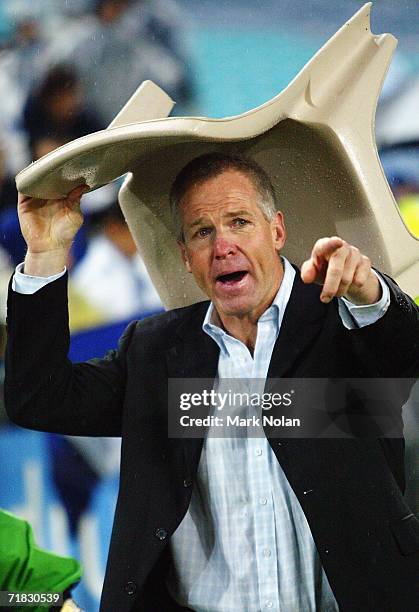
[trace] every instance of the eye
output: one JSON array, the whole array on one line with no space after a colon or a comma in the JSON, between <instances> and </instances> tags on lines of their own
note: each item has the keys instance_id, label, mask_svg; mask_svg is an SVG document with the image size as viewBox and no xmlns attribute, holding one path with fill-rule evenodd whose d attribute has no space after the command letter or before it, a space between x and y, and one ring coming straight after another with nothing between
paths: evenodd
<instances>
[{"instance_id":1,"label":"eye","mask_svg":"<svg viewBox=\"0 0 419 612\"><path fill-rule=\"evenodd\" d=\"M234 219L233 220L233 225L240 227L242 227L248 224L248 222L246 219L240 218L236 218Z\"/></svg>"},{"instance_id":2,"label":"eye","mask_svg":"<svg viewBox=\"0 0 419 612\"><path fill-rule=\"evenodd\" d=\"M203 227L198 230L195 235L201 238L203 238L209 235L211 230L211 229L207 227Z\"/></svg>"}]
</instances>

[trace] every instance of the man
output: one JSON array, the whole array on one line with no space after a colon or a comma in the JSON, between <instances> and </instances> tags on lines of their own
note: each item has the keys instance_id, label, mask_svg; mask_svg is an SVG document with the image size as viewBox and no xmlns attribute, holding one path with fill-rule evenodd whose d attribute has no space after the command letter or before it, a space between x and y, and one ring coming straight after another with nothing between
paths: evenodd
<instances>
[{"instance_id":1,"label":"man","mask_svg":"<svg viewBox=\"0 0 419 612\"><path fill-rule=\"evenodd\" d=\"M64 267L70 244L82 221L78 206L83 187L73 190L64 201L42 201L19 196L21 228L29 247L23 270L18 267L10 294L6 394L8 413L16 423L36 429L83 435L122 435L121 484L102 599L102 610L171 610L252 611L270 609L288 612L415 610L418 597L419 539L417 521L403 501L403 439L241 439L237 441L168 438L167 433L167 382L169 378L284 377L317 378L417 376L418 369L418 308L391 281L372 271L369 259L338 237L319 239L300 275L289 262L278 257L286 239L282 215L275 210L274 193L268 177L256 164L241 157L212 154L194 160L176 177L171 196L183 262L211 300L129 325L116 350L104 359L73 365L66 359L68 340Z\"/></svg>"}]
</instances>

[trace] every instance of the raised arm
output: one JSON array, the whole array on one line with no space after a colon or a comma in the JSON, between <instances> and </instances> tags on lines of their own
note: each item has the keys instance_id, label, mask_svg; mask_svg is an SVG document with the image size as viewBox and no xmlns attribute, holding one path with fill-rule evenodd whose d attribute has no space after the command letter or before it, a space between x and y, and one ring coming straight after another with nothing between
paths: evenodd
<instances>
[{"instance_id":1,"label":"raised arm","mask_svg":"<svg viewBox=\"0 0 419 612\"><path fill-rule=\"evenodd\" d=\"M18 199L18 214L22 233L28 248L24 266L24 272L29 275L45 277L54 275L62 271L66 264L70 248L76 234L83 222L83 218L80 208L80 199L83 193L89 188L85 185L81 185L71 191L66 198L53 200L38 199L19 194Z\"/></svg>"},{"instance_id":2,"label":"raised arm","mask_svg":"<svg viewBox=\"0 0 419 612\"><path fill-rule=\"evenodd\" d=\"M105 359L94 359L84 363L72 364L67 357L69 341L66 277L64 276L29 295L9 291L8 312L8 338L6 350L5 407L10 419L18 425L32 429L72 435L90 435L117 436L121 435L126 378L126 356L136 323L130 325L121 339L118 350L110 351Z\"/></svg>"},{"instance_id":3,"label":"raised arm","mask_svg":"<svg viewBox=\"0 0 419 612\"><path fill-rule=\"evenodd\" d=\"M365 350L371 354L371 361L375 363L381 376L393 378L399 377L416 378L419 374L419 308L410 297L403 293L394 281L385 275L380 274L389 290L389 298L388 307L378 316L374 315L374 324L359 325L352 331L363 344ZM327 304L335 297L344 297L355 306L366 307L377 304L382 292L380 282L372 268L370 259L361 253L357 248L338 237L320 238L315 244L310 258L302 264L301 279L306 283L316 283L322 286L320 299ZM356 321L359 314L353 308L350 313Z\"/></svg>"},{"instance_id":4,"label":"raised arm","mask_svg":"<svg viewBox=\"0 0 419 612\"><path fill-rule=\"evenodd\" d=\"M12 421L21 426L39 430L78 435L120 435L126 376L126 353L135 324L131 325L121 339L118 351L111 351L106 358L73 365L67 358L70 338L68 324L67 283L66 275L30 294L25 294L9 289L8 310L8 339L6 353L5 399L7 412ZM86 186L80 186L69 193L66 198L57 200L42 200L19 195L18 208L22 232L28 246L24 267L24 273L39 277L49 277L63 271L72 241L83 221L80 209L80 198Z\"/></svg>"}]
</instances>

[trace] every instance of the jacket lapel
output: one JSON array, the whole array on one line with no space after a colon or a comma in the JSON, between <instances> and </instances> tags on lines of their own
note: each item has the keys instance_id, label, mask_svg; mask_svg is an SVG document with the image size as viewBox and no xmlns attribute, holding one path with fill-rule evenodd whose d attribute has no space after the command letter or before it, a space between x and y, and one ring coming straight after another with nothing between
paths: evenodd
<instances>
[{"instance_id":1,"label":"jacket lapel","mask_svg":"<svg viewBox=\"0 0 419 612\"><path fill-rule=\"evenodd\" d=\"M296 274L291 294L284 315L279 335L275 344L268 372L268 378L281 378L290 373L295 362L302 356L322 327L327 306L320 301L320 288L315 285L305 285L300 277L300 272L296 268Z\"/></svg>"},{"instance_id":2,"label":"jacket lapel","mask_svg":"<svg viewBox=\"0 0 419 612\"><path fill-rule=\"evenodd\" d=\"M177 330L178 342L166 351L166 360L169 378L214 378L217 373L219 350L217 345L202 329L202 325L209 302L208 301L197 304L195 309L190 318L182 321Z\"/></svg>"},{"instance_id":3,"label":"jacket lapel","mask_svg":"<svg viewBox=\"0 0 419 612\"><path fill-rule=\"evenodd\" d=\"M279 335L275 344L266 382L269 385L269 379L293 377L298 361L321 331L323 327L327 310L327 306L320 301L321 288L316 285L305 285L301 279L299 270L297 269L294 284L282 323ZM321 451L331 447L318 440L270 437L268 432L266 432L272 448L302 506L307 518L310 518L305 498L301 491L312 491L319 476L319 462L323 456ZM286 447L286 454L282 451Z\"/></svg>"},{"instance_id":4,"label":"jacket lapel","mask_svg":"<svg viewBox=\"0 0 419 612\"><path fill-rule=\"evenodd\" d=\"M166 351L166 360L169 378L202 379L202 384L194 385L194 392L199 392L205 388L208 388L208 384L204 384L206 379L214 380L217 375L219 352L218 346L202 329L202 325L209 302L204 302L197 305L191 317L183 321L177 330L178 342L172 347ZM185 463L185 471L189 478L193 479L197 469L204 438L185 438L173 439L172 443L182 444Z\"/></svg>"}]
</instances>

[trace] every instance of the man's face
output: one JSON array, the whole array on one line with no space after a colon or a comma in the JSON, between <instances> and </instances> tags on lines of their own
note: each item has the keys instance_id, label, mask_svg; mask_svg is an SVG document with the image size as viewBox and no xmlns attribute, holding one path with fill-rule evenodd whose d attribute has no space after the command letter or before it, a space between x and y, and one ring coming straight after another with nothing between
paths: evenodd
<instances>
[{"instance_id":1,"label":"man's face","mask_svg":"<svg viewBox=\"0 0 419 612\"><path fill-rule=\"evenodd\" d=\"M188 271L192 273L197 283L213 302L220 317L229 316L258 318L271 303L279 287L282 275L279 252L285 241L285 231L282 214L278 212L271 222L267 221L258 205L259 197L250 179L239 171L231 169L223 172L217 176L189 188L180 204L184 235L184 242L179 243L183 259Z\"/></svg>"}]
</instances>

